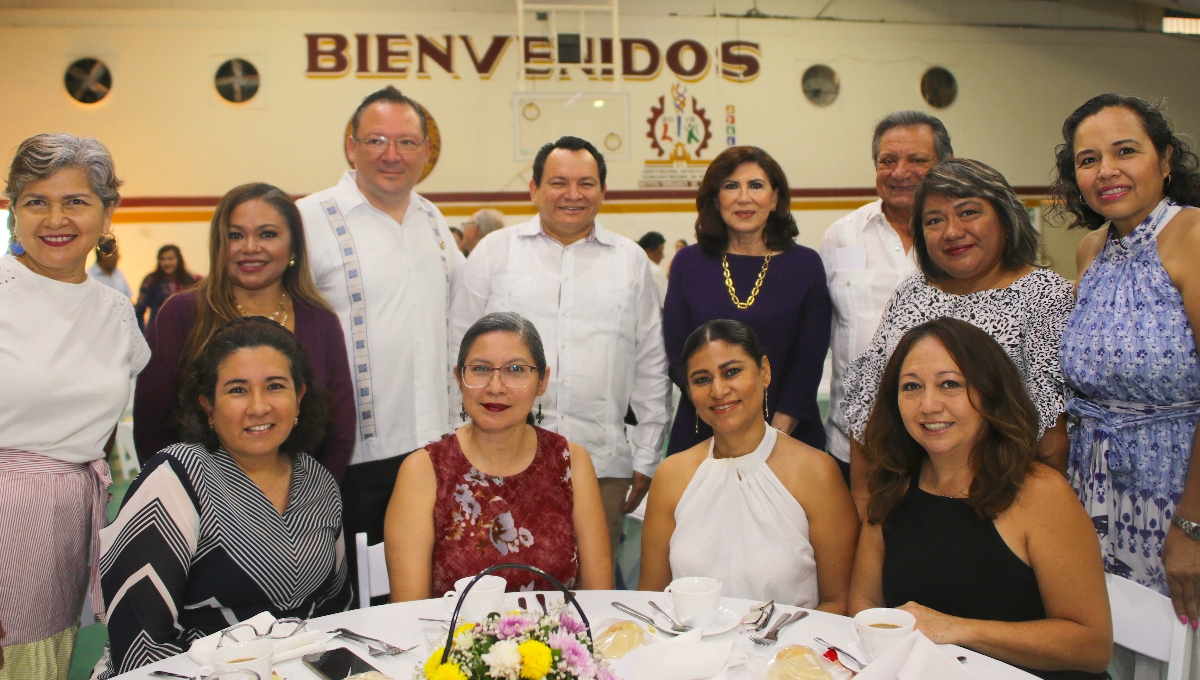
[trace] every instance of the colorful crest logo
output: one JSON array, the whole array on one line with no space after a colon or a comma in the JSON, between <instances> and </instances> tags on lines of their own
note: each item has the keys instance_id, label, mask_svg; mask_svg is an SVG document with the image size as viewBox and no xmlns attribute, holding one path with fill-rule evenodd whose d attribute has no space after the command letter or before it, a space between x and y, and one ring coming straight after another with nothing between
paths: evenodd
<instances>
[{"instance_id":1,"label":"colorful crest logo","mask_svg":"<svg viewBox=\"0 0 1200 680\"><path fill-rule=\"evenodd\" d=\"M656 153L656 158L645 161L643 176L639 183L640 187L697 187L710 161L702 158L712 139L712 121L706 115L706 109L699 106L696 96L689 97L687 87L681 83L676 83L671 87L669 104L666 95L660 96L651 109L646 137L650 139L650 146Z\"/></svg>"}]
</instances>

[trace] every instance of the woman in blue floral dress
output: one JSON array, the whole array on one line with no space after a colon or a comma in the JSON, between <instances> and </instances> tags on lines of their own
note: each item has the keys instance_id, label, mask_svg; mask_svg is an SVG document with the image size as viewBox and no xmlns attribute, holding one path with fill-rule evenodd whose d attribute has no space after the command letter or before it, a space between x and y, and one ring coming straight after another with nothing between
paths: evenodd
<instances>
[{"instance_id":1,"label":"woman in blue floral dress","mask_svg":"<svg viewBox=\"0 0 1200 680\"><path fill-rule=\"evenodd\" d=\"M1200 358L1193 328L1200 320L1200 212L1200 179L1196 157L1175 134L1159 110L1141 99L1109 94L1093 98L1074 112L1063 125L1064 144L1058 147L1055 191L1065 211L1074 217L1075 225L1095 230L1078 247L1078 302L1064 332L1060 362L1070 390L1067 412L1072 415L1069 474L1099 533L1106 570L1171 596L1178 616L1196 628L1200 619L1200 544L1184 530L1200 518L1200 472L1189 473L1197 449L1196 428L1200 410Z\"/></svg>"}]
</instances>

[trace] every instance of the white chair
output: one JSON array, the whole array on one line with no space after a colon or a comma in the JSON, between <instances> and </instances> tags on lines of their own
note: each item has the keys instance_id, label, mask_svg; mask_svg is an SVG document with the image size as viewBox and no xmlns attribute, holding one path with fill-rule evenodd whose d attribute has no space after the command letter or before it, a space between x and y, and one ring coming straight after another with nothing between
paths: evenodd
<instances>
[{"instance_id":1,"label":"white chair","mask_svg":"<svg viewBox=\"0 0 1200 680\"><path fill-rule=\"evenodd\" d=\"M369 547L366 532L356 534L356 552L359 604L360 608L368 608L372 597L390 594L390 585L386 562L384 544L380 543Z\"/></svg>"},{"instance_id":2,"label":"white chair","mask_svg":"<svg viewBox=\"0 0 1200 680\"><path fill-rule=\"evenodd\" d=\"M1133 651L1167 664L1167 680L1184 680L1190 677L1191 649L1191 629L1179 620L1168 597L1128 579L1106 574L1106 581L1112 615L1114 642Z\"/></svg>"}]
</instances>

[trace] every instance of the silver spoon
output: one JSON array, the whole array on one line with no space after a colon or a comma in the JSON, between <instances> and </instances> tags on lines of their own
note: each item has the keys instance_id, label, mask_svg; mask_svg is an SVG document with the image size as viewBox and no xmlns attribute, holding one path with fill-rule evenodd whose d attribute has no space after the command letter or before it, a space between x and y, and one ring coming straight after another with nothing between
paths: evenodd
<instances>
[{"instance_id":1,"label":"silver spoon","mask_svg":"<svg viewBox=\"0 0 1200 680\"><path fill-rule=\"evenodd\" d=\"M653 601L649 601L649 605L665 617L672 625L673 630L680 633L687 632L694 628L691 626L682 624L676 621Z\"/></svg>"},{"instance_id":2,"label":"silver spoon","mask_svg":"<svg viewBox=\"0 0 1200 680\"><path fill-rule=\"evenodd\" d=\"M866 665L844 650L827 642L819 637L814 637L814 641L829 648L834 650L841 657L843 657L851 661L858 666L857 671L861 671ZM849 669L853 671L854 669Z\"/></svg>"}]
</instances>

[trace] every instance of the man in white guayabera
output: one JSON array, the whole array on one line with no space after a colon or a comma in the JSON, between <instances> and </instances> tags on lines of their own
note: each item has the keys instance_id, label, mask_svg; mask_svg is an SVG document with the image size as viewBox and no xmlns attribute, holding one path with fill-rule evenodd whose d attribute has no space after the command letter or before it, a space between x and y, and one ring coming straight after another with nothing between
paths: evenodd
<instances>
[{"instance_id":1,"label":"man in white guayabera","mask_svg":"<svg viewBox=\"0 0 1200 680\"><path fill-rule=\"evenodd\" d=\"M622 516L634 510L645 495L660 458L668 417L669 384L658 295L648 259L636 242L604 229L596 219L605 192L606 162L594 146L583 139L567 136L542 147L534 161L530 192L539 213L533 220L496 231L482 240L469 257L451 306L452 351L473 322L490 312L515 312L532 321L543 338L550 372L549 384L536 409L543 426L584 447L590 454L597 473L614 555L620 535ZM625 416L630 407L638 422L626 431Z\"/></svg>"},{"instance_id":2,"label":"man in white guayabera","mask_svg":"<svg viewBox=\"0 0 1200 680\"><path fill-rule=\"evenodd\" d=\"M885 306L900 282L919 271L912 250L910 212L915 190L929 170L942 161L954 157L950 137L942 122L935 117L919 111L898 111L888 115L876 125L872 142L872 155L876 172L876 188L879 199L867 204L834 222L824 235L820 251L833 304L831 343L833 369L829 410L825 426L828 451L838 460L849 485L850 479L851 441L841 402L844 398L843 375L850 361L867 348L881 319Z\"/></svg>"},{"instance_id":3,"label":"man in white guayabera","mask_svg":"<svg viewBox=\"0 0 1200 680\"><path fill-rule=\"evenodd\" d=\"M357 532L366 532L370 543L382 542L384 517L403 456L449 432L451 372L448 356L447 313L452 290L464 262L442 213L429 201L413 191L430 156L427 119L421 105L389 86L366 97L355 112L345 150L355 169L346 171L337 185L297 201L304 221L311 270L319 289L341 319L357 399L358 427L354 453L342 484L345 533L349 544ZM355 573L354 561L348 561L351 575Z\"/></svg>"}]
</instances>

